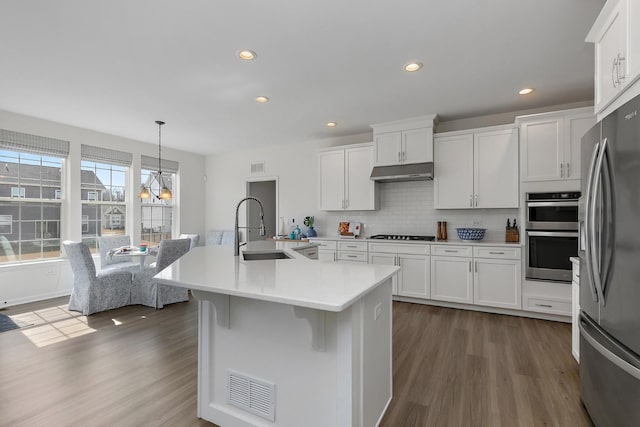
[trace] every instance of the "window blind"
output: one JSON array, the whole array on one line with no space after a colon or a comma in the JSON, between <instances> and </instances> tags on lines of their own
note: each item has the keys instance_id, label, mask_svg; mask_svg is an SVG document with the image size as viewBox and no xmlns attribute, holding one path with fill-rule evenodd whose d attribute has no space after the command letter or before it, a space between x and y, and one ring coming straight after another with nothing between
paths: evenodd
<instances>
[{"instance_id":1,"label":"window blind","mask_svg":"<svg viewBox=\"0 0 640 427\"><path fill-rule=\"evenodd\" d=\"M142 155L141 158L141 168L156 171L158 167L158 158ZM175 161L164 159L162 159L161 164L162 172L177 173L179 167L179 163Z\"/></svg>"},{"instance_id":2,"label":"window blind","mask_svg":"<svg viewBox=\"0 0 640 427\"><path fill-rule=\"evenodd\" d=\"M58 157L67 157L69 153L69 142L62 140L12 131L4 129L0 129L0 149L32 153L33 154L57 156Z\"/></svg>"},{"instance_id":3,"label":"window blind","mask_svg":"<svg viewBox=\"0 0 640 427\"><path fill-rule=\"evenodd\" d=\"M129 153L100 147L81 144L81 156L83 160L89 160L97 162L130 167L132 163L133 154Z\"/></svg>"}]
</instances>

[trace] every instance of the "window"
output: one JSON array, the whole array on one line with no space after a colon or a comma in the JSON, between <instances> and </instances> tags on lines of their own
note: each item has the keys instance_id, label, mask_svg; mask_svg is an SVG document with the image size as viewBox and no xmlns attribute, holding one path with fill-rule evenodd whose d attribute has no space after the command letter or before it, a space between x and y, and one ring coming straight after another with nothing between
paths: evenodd
<instances>
[{"instance_id":1,"label":"window","mask_svg":"<svg viewBox=\"0 0 640 427\"><path fill-rule=\"evenodd\" d=\"M7 149L7 136L22 135L0 129L0 263L15 261L60 257L61 200L56 199L56 191L60 191L63 162L63 157ZM30 136L31 143L47 139L39 137ZM30 151L37 151L37 147L29 146ZM10 146L20 148L19 144Z\"/></svg>"},{"instance_id":2,"label":"window","mask_svg":"<svg viewBox=\"0 0 640 427\"><path fill-rule=\"evenodd\" d=\"M173 208L173 200L161 200L154 196L149 199L142 199L141 204L141 233L140 242L152 245L157 245L160 240L171 238L172 234ZM158 180L158 174L156 170L146 169L141 169L141 182L143 186L150 187L152 194L159 195L161 189ZM176 194L174 188L175 174L163 171L162 178L165 184L173 194L174 198Z\"/></svg>"},{"instance_id":3,"label":"window","mask_svg":"<svg viewBox=\"0 0 640 427\"><path fill-rule=\"evenodd\" d=\"M11 187L11 197L14 198L25 198L25 188L23 187Z\"/></svg>"},{"instance_id":4,"label":"window","mask_svg":"<svg viewBox=\"0 0 640 427\"><path fill-rule=\"evenodd\" d=\"M83 159L81 163L81 189L82 211L82 240L91 248L92 252L97 252L97 237L104 235L124 235L126 232L125 228L126 204L125 196L126 192L126 178L129 167Z\"/></svg>"}]
</instances>

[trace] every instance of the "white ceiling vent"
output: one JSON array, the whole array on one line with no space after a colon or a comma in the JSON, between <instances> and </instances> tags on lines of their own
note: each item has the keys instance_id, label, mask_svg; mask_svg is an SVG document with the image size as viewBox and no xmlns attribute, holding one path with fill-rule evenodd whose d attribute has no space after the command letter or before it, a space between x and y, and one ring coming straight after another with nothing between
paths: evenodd
<instances>
[{"instance_id":1,"label":"white ceiling vent","mask_svg":"<svg viewBox=\"0 0 640 427\"><path fill-rule=\"evenodd\" d=\"M275 421L275 384L264 381L230 370L227 370L227 397L228 403L242 409L257 415L271 421Z\"/></svg>"},{"instance_id":2,"label":"white ceiling vent","mask_svg":"<svg viewBox=\"0 0 640 427\"><path fill-rule=\"evenodd\" d=\"M261 162L252 162L251 165L251 174L260 174L264 173L265 169L265 162L263 161Z\"/></svg>"}]
</instances>

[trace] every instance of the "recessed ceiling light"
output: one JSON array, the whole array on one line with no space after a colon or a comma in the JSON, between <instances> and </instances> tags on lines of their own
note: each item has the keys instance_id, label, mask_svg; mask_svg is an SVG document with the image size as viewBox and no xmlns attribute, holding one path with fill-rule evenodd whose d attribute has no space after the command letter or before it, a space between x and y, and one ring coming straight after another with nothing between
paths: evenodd
<instances>
[{"instance_id":1,"label":"recessed ceiling light","mask_svg":"<svg viewBox=\"0 0 640 427\"><path fill-rule=\"evenodd\" d=\"M254 51L250 50L242 50L237 53L237 54L240 59L245 60L251 60L256 59L257 55Z\"/></svg>"},{"instance_id":2,"label":"recessed ceiling light","mask_svg":"<svg viewBox=\"0 0 640 427\"><path fill-rule=\"evenodd\" d=\"M269 98L264 96L259 96L255 98L255 101L259 103L265 103L269 101Z\"/></svg>"},{"instance_id":3,"label":"recessed ceiling light","mask_svg":"<svg viewBox=\"0 0 640 427\"><path fill-rule=\"evenodd\" d=\"M414 72L419 70L422 68L423 64L419 62L412 62L407 64L406 64L404 68L406 72Z\"/></svg>"},{"instance_id":4,"label":"recessed ceiling light","mask_svg":"<svg viewBox=\"0 0 640 427\"><path fill-rule=\"evenodd\" d=\"M328 127L336 127L337 125L337 123L335 122L327 122L326 125Z\"/></svg>"},{"instance_id":5,"label":"recessed ceiling light","mask_svg":"<svg viewBox=\"0 0 640 427\"><path fill-rule=\"evenodd\" d=\"M518 94L522 95L526 95L531 93L535 90L532 88L524 88L518 92L520 93Z\"/></svg>"}]
</instances>

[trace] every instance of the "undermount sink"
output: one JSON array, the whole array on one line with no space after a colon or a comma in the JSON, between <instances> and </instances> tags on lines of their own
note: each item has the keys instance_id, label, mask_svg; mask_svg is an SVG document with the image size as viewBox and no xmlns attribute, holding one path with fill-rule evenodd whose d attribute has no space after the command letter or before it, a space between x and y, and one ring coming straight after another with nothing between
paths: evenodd
<instances>
[{"instance_id":1,"label":"undermount sink","mask_svg":"<svg viewBox=\"0 0 640 427\"><path fill-rule=\"evenodd\" d=\"M266 260L287 259L292 258L283 251L273 251L269 252L261 251L244 251L242 253L244 260L250 261L253 260Z\"/></svg>"}]
</instances>

